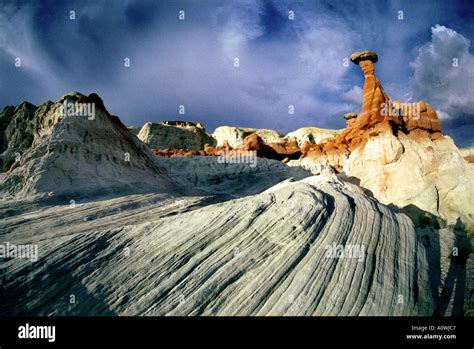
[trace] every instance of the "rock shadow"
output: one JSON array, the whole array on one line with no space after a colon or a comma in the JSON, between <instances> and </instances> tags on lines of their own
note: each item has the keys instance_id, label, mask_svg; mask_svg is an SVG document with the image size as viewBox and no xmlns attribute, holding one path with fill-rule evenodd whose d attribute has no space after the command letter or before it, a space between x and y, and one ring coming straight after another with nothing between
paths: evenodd
<instances>
[{"instance_id":1,"label":"rock shadow","mask_svg":"<svg viewBox=\"0 0 474 349\"><path fill-rule=\"evenodd\" d=\"M436 306L432 316L463 316L465 309L466 281L466 262L469 257L470 249L465 226L459 217L454 227L447 227L446 223L442 218L421 209L414 205L410 204L400 209L393 205L389 205L392 209L405 214L410 217L414 224L418 237L427 250L427 255L429 266L429 273L431 293ZM442 267L443 263L441 250L440 231L445 228L451 229L455 235L455 239L452 250L449 257L449 265L446 277L442 281Z\"/></svg>"},{"instance_id":2,"label":"rock shadow","mask_svg":"<svg viewBox=\"0 0 474 349\"><path fill-rule=\"evenodd\" d=\"M103 236L81 248L84 254L79 258L75 259L69 251L60 251L65 248L62 245L37 261L10 274L5 270L0 276L0 300L0 316L47 316L51 315L72 316L85 316L98 315L107 316L116 315L109 307L105 299L105 295L99 289L92 293L82 283L82 278L77 276L79 270L96 257L100 252L109 247L107 236ZM85 277L94 270L89 270L82 273ZM82 240L69 242L81 244Z\"/></svg>"}]
</instances>

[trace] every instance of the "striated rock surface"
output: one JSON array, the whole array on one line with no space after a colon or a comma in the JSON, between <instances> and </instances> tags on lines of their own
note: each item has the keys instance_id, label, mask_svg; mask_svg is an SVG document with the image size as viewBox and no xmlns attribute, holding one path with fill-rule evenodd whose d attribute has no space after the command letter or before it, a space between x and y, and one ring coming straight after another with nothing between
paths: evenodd
<instances>
[{"instance_id":1,"label":"striated rock surface","mask_svg":"<svg viewBox=\"0 0 474 349\"><path fill-rule=\"evenodd\" d=\"M185 188L194 195L206 193L209 194L221 194L232 198L249 195L257 194L276 184L289 179L298 180L308 177L312 174L300 167L290 167L278 161L263 158L253 157L247 157L243 160L230 157L218 159L215 157L178 157L170 159L164 158L158 159L161 168L165 169L168 176L181 188Z\"/></svg>"},{"instance_id":2,"label":"striated rock surface","mask_svg":"<svg viewBox=\"0 0 474 349\"><path fill-rule=\"evenodd\" d=\"M136 224L131 217L129 224L85 231L80 234L62 233L71 229L67 225L62 229L38 231L27 240L39 245L40 257L35 263L14 258L3 263L0 311L2 315L285 315L431 315L435 307L430 290L429 266L425 248L418 238L410 219L369 198L353 185L319 176L307 178L296 182L286 181L276 185L259 194L170 214L184 206L163 200L151 221ZM82 204L80 212L87 212L91 204L101 222L106 218L105 207L114 207L114 201L107 201L99 208L95 202ZM74 210L63 212L63 222L71 222L68 217L79 213ZM44 217L26 223L30 228L39 227ZM13 231L4 236L10 241L22 241ZM201 158L183 159L178 161L198 163ZM75 295L75 305L68 302L71 294ZM207 164L198 173L205 171Z\"/></svg>"},{"instance_id":3,"label":"striated rock surface","mask_svg":"<svg viewBox=\"0 0 474 349\"><path fill-rule=\"evenodd\" d=\"M168 149L172 148L176 149L203 150L205 145L215 145L215 140L209 135L208 135L202 125L198 125L189 122L167 121L160 123L154 123L148 122L143 126L138 135L139 139L153 149Z\"/></svg>"}]
</instances>

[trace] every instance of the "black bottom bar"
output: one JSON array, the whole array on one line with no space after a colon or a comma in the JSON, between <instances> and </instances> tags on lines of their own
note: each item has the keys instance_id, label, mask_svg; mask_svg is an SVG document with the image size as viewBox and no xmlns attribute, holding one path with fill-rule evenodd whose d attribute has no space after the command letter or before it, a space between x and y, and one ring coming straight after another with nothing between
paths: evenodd
<instances>
[{"instance_id":1,"label":"black bottom bar","mask_svg":"<svg viewBox=\"0 0 474 349\"><path fill-rule=\"evenodd\" d=\"M94 347L101 344L107 347L130 345L134 348L149 347L163 347L171 345L215 346L224 347L230 344L252 345L261 344L288 345L292 348L309 345L315 348L326 348L332 345L337 349L342 345L371 347L430 348L474 348L474 318L435 318L417 317L413 318L401 317L336 317L287 318L265 317L195 317L191 318L171 317L0 317L0 349L22 347L36 348L41 347ZM54 342L52 329L42 326L54 326ZM18 338L20 337L36 337L41 336L44 338Z\"/></svg>"}]
</instances>

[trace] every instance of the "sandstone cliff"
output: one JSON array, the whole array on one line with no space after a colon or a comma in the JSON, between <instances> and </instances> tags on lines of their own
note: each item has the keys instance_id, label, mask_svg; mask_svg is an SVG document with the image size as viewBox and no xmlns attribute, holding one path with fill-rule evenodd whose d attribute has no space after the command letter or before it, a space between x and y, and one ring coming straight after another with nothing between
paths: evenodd
<instances>
[{"instance_id":1,"label":"sandstone cliff","mask_svg":"<svg viewBox=\"0 0 474 349\"><path fill-rule=\"evenodd\" d=\"M20 155L15 160L8 163L9 171L3 175L0 191L5 197L42 196L66 196L73 200L90 195L104 195L121 191L140 190L147 186L156 190L168 190L171 186L169 180L164 177L156 163L156 159L147 147L128 131L118 118L109 114L98 96L93 93L87 97L77 93L69 93L55 103L47 102L38 108L22 105L16 108L11 123L21 126L12 128L13 132L7 132L8 146L6 152L19 149ZM95 106L95 114L93 118L65 113L61 111L64 103L73 105L87 103Z\"/></svg>"},{"instance_id":2,"label":"sandstone cliff","mask_svg":"<svg viewBox=\"0 0 474 349\"><path fill-rule=\"evenodd\" d=\"M215 145L215 140L209 135L208 135L202 125L197 125L189 123L177 122L165 122L159 123L153 123L149 122L144 125L138 134L139 139L153 149L168 149L166 148L200 150L204 149L205 145Z\"/></svg>"}]
</instances>

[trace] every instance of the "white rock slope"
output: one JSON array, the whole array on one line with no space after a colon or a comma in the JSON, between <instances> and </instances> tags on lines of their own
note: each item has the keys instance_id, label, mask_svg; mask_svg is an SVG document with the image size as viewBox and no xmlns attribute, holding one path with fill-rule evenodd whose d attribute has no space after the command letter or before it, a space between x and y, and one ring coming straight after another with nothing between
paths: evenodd
<instances>
[{"instance_id":1,"label":"white rock slope","mask_svg":"<svg viewBox=\"0 0 474 349\"><path fill-rule=\"evenodd\" d=\"M344 165L344 172L349 175L360 179L360 185L370 190L379 201L385 204L394 204L400 207L414 205L423 210L442 217L454 225L459 217L464 223L474 224L474 167L466 162L450 137L446 136L434 141L424 138L415 140L401 133L396 137L387 133L370 138L365 147L357 149L349 156Z\"/></svg>"},{"instance_id":2,"label":"white rock slope","mask_svg":"<svg viewBox=\"0 0 474 349\"><path fill-rule=\"evenodd\" d=\"M98 96L90 100L96 102L95 117L90 121L88 117L64 114L59 111L64 102L74 103L85 96L72 92L53 104L48 104L41 114L36 115L34 135L31 148L25 150L4 176L0 189L1 194L8 198L56 196L68 196L72 201L85 196L110 194L125 191L142 190L147 187L157 191L165 191L173 189L171 183L163 174L156 162L156 158L147 147L128 131L118 118L108 114Z\"/></svg>"},{"instance_id":3,"label":"white rock slope","mask_svg":"<svg viewBox=\"0 0 474 349\"><path fill-rule=\"evenodd\" d=\"M308 177L298 182L285 181L257 195L206 206L178 214L159 214L147 223L122 225L117 228L63 235L59 229L29 241L39 245L40 259L34 263L17 259L4 261L2 271L0 314L71 315L117 314L122 315L430 315L434 307L429 290L428 266L424 248L419 242L410 219L366 197L357 187L321 177ZM346 255L344 259L326 254L328 246L358 246L360 254ZM76 296L76 303L71 305L69 301L71 293ZM162 209L171 204L163 202Z\"/></svg>"}]
</instances>

